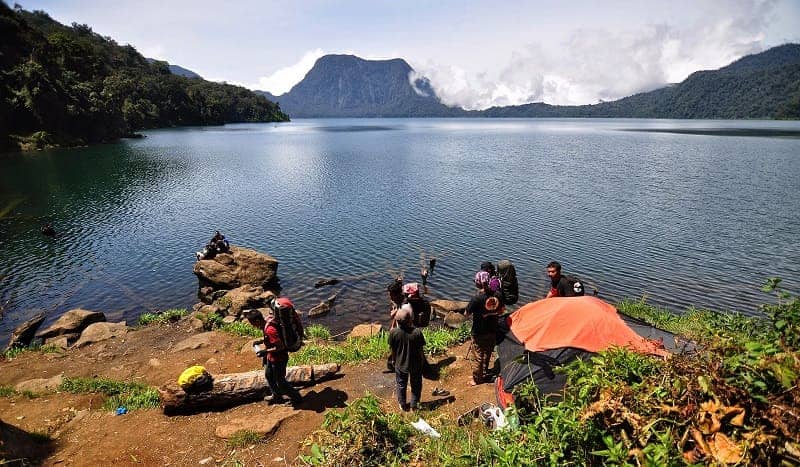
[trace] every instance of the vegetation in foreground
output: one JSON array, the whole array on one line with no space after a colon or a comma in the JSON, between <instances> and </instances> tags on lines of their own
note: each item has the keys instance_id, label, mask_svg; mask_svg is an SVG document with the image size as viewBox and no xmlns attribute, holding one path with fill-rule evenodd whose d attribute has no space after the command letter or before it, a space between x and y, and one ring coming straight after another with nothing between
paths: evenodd
<instances>
[{"instance_id":1,"label":"vegetation in foreground","mask_svg":"<svg viewBox=\"0 0 800 467\"><path fill-rule=\"evenodd\" d=\"M640 301L621 303L620 310L682 335L692 340L692 347L666 361L614 348L585 361L578 360L558 370L567 373L567 384L557 398L540 395L533 384L516 388L517 406L506 412L510 420L518 420L503 431L489 431L475 425L459 427L454 420L426 417L442 438L429 438L409 428L410 416L386 412L372 395L354 401L344 410L327 414L322 429L308 438L309 453L299 459L310 465L396 465L417 464L458 465L527 465L548 464L678 465L691 464L794 465L800 462L800 390L797 385L800 372L800 300L781 291L778 279L771 279L763 290L777 294L778 304L763 306L765 318L753 318L689 309L683 316L674 315Z\"/></svg>"}]
</instances>

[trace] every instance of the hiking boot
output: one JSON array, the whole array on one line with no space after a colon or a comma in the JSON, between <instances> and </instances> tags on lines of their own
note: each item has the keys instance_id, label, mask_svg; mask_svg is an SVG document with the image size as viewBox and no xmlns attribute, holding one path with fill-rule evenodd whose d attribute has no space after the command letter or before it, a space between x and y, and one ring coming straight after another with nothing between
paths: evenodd
<instances>
[{"instance_id":1,"label":"hiking boot","mask_svg":"<svg viewBox=\"0 0 800 467\"><path fill-rule=\"evenodd\" d=\"M270 405L284 404L290 401L282 396L278 396L270 395L272 396L267 396L265 399L268 403Z\"/></svg>"}]
</instances>

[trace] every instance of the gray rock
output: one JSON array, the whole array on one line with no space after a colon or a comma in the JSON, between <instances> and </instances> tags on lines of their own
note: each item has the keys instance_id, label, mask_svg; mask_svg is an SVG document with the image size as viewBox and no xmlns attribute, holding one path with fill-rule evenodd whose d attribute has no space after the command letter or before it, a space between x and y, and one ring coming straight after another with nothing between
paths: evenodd
<instances>
[{"instance_id":1,"label":"gray rock","mask_svg":"<svg viewBox=\"0 0 800 467\"><path fill-rule=\"evenodd\" d=\"M467 319L465 315L461 313L453 311L455 312L450 312L445 315L444 319L445 325L451 328L456 329L460 327Z\"/></svg>"},{"instance_id":2,"label":"gray rock","mask_svg":"<svg viewBox=\"0 0 800 467\"><path fill-rule=\"evenodd\" d=\"M444 316L449 312L457 312L464 313L469 303L470 302L465 301L443 300L431 300L431 306L434 312L435 312L439 315Z\"/></svg>"},{"instance_id":3,"label":"gray rock","mask_svg":"<svg viewBox=\"0 0 800 467\"><path fill-rule=\"evenodd\" d=\"M211 339L215 332L205 332L190 337L179 342L172 348L172 352L177 352L187 350L192 350L211 345Z\"/></svg>"},{"instance_id":4,"label":"gray rock","mask_svg":"<svg viewBox=\"0 0 800 467\"><path fill-rule=\"evenodd\" d=\"M128 331L125 321L122 322L116 323L99 322L90 325L82 332L80 337L74 346L78 348L94 343L103 341L118 337L124 336Z\"/></svg>"},{"instance_id":5,"label":"gray rock","mask_svg":"<svg viewBox=\"0 0 800 467\"><path fill-rule=\"evenodd\" d=\"M378 323L371 323L369 324L361 324L354 327L348 335L348 338L353 338L370 337L379 333L383 330L383 326Z\"/></svg>"},{"instance_id":6,"label":"gray rock","mask_svg":"<svg viewBox=\"0 0 800 467\"><path fill-rule=\"evenodd\" d=\"M19 392L28 391L35 393L43 393L56 391L63 380L63 375L59 375L49 378L40 378L23 381L15 385L15 390Z\"/></svg>"},{"instance_id":7,"label":"gray rock","mask_svg":"<svg viewBox=\"0 0 800 467\"><path fill-rule=\"evenodd\" d=\"M233 323L237 321L237 318L238 317L230 315L232 316L227 316L223 318L223 323L225 324L229 324Z\"/></svg>"},{"instance_id":8,"label":"gray rock","mask_svg":"<svg viewBox=\"0 0 800 467\"><path fill-rule=\"evenodd\" d=\"M66 334L80 333L90 325L94 323L107 321L105 315L101 312L96 312L80 309L74 309L67 312L63 315L52 325L38 334L38 337L45 339Z\"/></svg>"},{"instance_id":9,"label":"gray rock","mask_svg":"<svg viewBox=\"0 0 800 467\"><path fill-rule=\"evenodd\" d=\"M318 305L314 307L308 311L308 318L314 318L321 317L326 315L332 310L338 295L339 294L334 294L327 299L323 301Z\"/></svg>"},{"instance_id":10,"label":"gray rock","mask_svg":"<svg viewBox=\"0 0 800 467\"><path fill-rule=\"evenodd\" d=\"M12 333L8 344L6 350L16 347L25 347L29 346L37 331L46 318L46 314L43 312L36 315L32 318L26 321L16 328Z\"/></svg>"},{"instance_id":11,"label":"gray rock","mask_svg":"<svg viewBox=\"0 0 800 467\"><path fill-rule=\"evenodd\" d=\"M252 431L266 436L276 431L283 421L295 415L297 412L293 409L289 407L278 407L265 415L260 413L233 419L222 425L217 426L215 432L216 436L220 438L227 439L231 437L235 433L242 430Z\"/></svg>"},{"instance_id":12,"label":"gray rock","mask_svg":"<svg viewBox=\"0 0 800 467\"><path fill-rule=\"evenodd\" d=\"M65 350L75 343L79 339L82 334L74 333L72 334L66 334L47 339L44 342L45 345L51 345L60 349Z\"/></svg>"}]
</instances>

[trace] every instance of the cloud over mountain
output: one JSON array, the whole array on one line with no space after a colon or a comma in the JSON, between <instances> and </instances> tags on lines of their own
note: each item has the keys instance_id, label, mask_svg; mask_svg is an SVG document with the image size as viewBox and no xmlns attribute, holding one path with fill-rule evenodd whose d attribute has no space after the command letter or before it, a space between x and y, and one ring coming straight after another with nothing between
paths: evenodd
<instances>
[{"instance_id":1,"label":"cloud over mountain","mask_svg":"<svg viewBox=\"0 0 800 467\"><path fill-rule=\"evenodd\" d=\"M669 83L681 81L694 71L718 68L744 55L764 50L764 31L772 18L775 0L735 0L705 4L707 14L700 19L684 24L658 23L624 29L606 29L601 26L575 28L550 47L539 44L529 44L514 51L506 64L498 69L480 72L468 72L460 66L436 63L430 60L420 62L410 61L416 70L430 79L433 88L445 104L472 109L537 102L563 105L596 103L600 100L614 100L634 93L651 90Z\"/></svg>"}]
</instances>

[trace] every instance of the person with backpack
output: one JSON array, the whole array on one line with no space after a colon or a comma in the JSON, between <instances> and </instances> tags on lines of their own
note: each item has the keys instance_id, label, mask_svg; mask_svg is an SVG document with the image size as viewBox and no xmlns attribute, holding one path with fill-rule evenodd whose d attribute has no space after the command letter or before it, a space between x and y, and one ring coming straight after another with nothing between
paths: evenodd
<instances>
[{"instance_id":1,"label":"person with backpack","mask_svg":"<svg viewBox=\"0 0 800 467\"><path fill-rule=\"evenodd\" d=\"M472 347L476 354L476 358L473 368L471 386L491 382L492 376L489 372L489 365L496 343L497 321L498 316L502 314L504 308L499 280L490 276L488 271L480 270L475 275L474 283L477 289L476 293L470 301L466 309L466 315L472 317L472 323L471 332L473 341Z\"/></svg>"},{"instance_id":2,"label":"person with backpack","mask_svg":"<svg viewBox=\"0 0 800 467\"><path fill-rule=\"evenodd\" d=\"M422 377L425 361L423 350L426 341L420 329L414 325L413 311L410 304L404 304L398 311L395 317L398 325L389 332L389 344L391 351L395 356L394 364L396 379L396 397L401 410L406 411L417 409L422 394ZM407 387L410 380L411 390L411 402L407 404Z\"/></svg>"},{"instance_id":3,"label":"person with backpack","mask_svg":"<svg viewBox=\"0 0 800 467\"><path fill-rule=\"evenodd\" d=\"M567 297L580 296L584 295L584 291L583 284L578 280L572 277L564 276L561 273L561 264L555 261L551 261L547 266L547 274L551 282L551 287L545 298L560 297Z\"/></svg>"},{"instance_id":4,"label":"person with backpack","mask_svg":"<svg viewBox=\"0 0 800 467\"><path fill-rule=\"evenodd\" d=\"M290 349L295 352L302 343L302 327L298 330L299 318L291 301L285 296L274 300L270 309L269 318L265 321L259 310L251 310L246 317L252 325L263 329L264 338L253 342L256 355L261 358L265 369L265 377L272 394L264 399L271 404L287 403L285 396L289 397L289 402L293 407L302 401L302 396L286 379L286 372ZM261 343L266 348L260 349Z\"/></svg>"},{"instance_id":5,"label":"person with backpack","mask_svg":"<svg viewBox=\"0 0 800 467\"><path fill-rule=\"evenodd\" d=\"M405 303L408 303L412 307L414 326L419 328L423 328L429 325L432 311L430 302L422 297L421 291L418 283L412 282L413 283L408 283L403 286L403 294L405 298Z\"/></svg>"}]
</instances>

